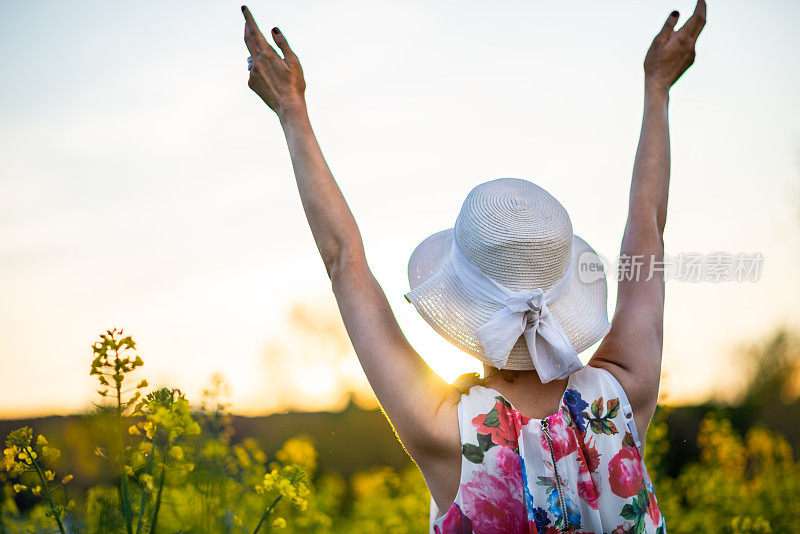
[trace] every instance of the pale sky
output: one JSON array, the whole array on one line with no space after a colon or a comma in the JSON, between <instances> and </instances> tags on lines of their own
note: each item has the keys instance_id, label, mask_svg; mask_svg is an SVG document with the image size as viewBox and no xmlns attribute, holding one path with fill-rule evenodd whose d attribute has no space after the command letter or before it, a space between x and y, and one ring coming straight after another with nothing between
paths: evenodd
<instances>
[{"instance_id":1,"label":"pale sky","mask_svg":"<svg viewBox=\"0 0 800 534\"><path fill-rule=\"evenodd\" d=\"M330 315L332 299L327 278L303 216L283 135L276 118L248 88L239 2L55 2L5 2L0 9L0 341L0 417L82 411L93 397L94 383L88 375L91 343L104 329L121 325L137 339L150 383L178 386L196 400L210 374L221 371L232 384L234 412L261 413L274 409L280 373L293 373L293 359L274 366L265 362L264 350L273 345L299 346L284 321L290 304L299 301ZM681 10L681 24L694 6L687 0L636 2L607 1L402 2L296 1L249 3L263 30L279 25L305 67L310 115L324 153L360 225L371 266L412 345L447 379L478 368L476 361L439 338L405 300L407 258L421 239L452 225L466 193L480 182L499 177L527 178L548 189L569 210L575 231L606 257L616 256L626 215L630 174L641 120L643 56L671 9ZM735 349L769 334L778 324L798 325L800 237L800 64L799 3L711 1L695 64L671 93L672 179L666 244L668 253L760 252L765 259L758 283L668 283L662 392L668 402L691 402L730 388L736 378ZM313 350L296 367L309 389L326 391L326 368L314 369ZM352 358L347 373L359 374ZM616 290L610 282L609 311Z\"/></svg>"}]
</instances>

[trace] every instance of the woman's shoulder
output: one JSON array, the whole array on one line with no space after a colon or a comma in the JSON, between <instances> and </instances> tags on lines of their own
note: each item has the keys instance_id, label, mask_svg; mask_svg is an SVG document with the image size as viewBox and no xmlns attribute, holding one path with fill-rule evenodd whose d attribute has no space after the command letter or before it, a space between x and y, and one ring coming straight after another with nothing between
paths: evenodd
<instances>
[{"instance_id":1,"label":"woman's shoulder","mask_svg":"<svg viewBox=\"0 0 800 534\"><path fill-rule=\"evenodd\" d=\"M607 369L589 364L581 368L570 376L568 388L581 391L612 394L617 395L622 391L621 387L617 379Z\"/></svg>"},{"instance_id":2,"label":"woman's shoulder","mask_svg":"<svg viewBox=\"0 0 800 534\"><path fill-rule=\"evenodd\" d=\"M484 413L492 408L496 403L500 394L495 390L485 386L484 381L477 373L468 373L460 376L451 383L461 394L459 404L459 412L462 417L470 417L475 415L475 413Z\"/></svg>"}]
</instances>

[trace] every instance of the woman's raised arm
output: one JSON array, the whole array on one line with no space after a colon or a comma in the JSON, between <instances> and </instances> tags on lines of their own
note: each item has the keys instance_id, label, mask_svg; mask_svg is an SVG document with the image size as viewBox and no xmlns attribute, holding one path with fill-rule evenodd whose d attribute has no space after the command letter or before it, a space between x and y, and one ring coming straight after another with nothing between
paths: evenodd
<instances>
[{"instance_id":1,"label":"woman's raised arm","mask_svg":"<svg viewBox=\"0 0 800 534\"><path fill-rule=\"evenodd\" d=\"M455 456L447 453L461 450L455 413L458 396L457 391L436 375L408 343L398 325L384 293L368 267L358 226L325 160L309 121L304 95L305 83L301 66L282 33L274 27L271 34L284 57L280 57L260 32L248 9L242 7L245 18L245 41L253 59L249 85L278 116L285 134L303 207L312 233L330 279L343 321L360 362L375 393L402 442L416 461Z\"/></svg>"},{"instance_id":2,"label":"woman's raised arm","mask_svg":"<svg viewBox=\"0 0 800 534\"><path fill-rule=\"evenodd\" d=\"M644 113L639 143L634 164L629 203L629 211L620 253L620 268L616 308L611 329L592 358L591 364L608 370L620 381L632 405L639 435L644 436L656 407L660 377L663 339L664 284L663 269L664 253L663 234L666 221L670 166L670 148L668 118L669 89L694 61L694 45L705 23L706 7L704 0L699 0L692 16L678 31L673 31L679 16L677 11L672 12L648 51L644 61L645 79Z\"/></svg>"}]
</instances>

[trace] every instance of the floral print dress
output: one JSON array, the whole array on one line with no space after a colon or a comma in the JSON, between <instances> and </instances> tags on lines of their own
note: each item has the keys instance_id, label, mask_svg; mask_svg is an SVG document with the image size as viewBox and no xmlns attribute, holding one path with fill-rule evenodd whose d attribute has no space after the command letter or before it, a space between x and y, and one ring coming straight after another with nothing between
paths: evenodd
<instances>
[{"instance_id":1,"label":"floral print dress","mask_svg":"<svg viewBox=\"0 0 800 534\"><path fill-rule=\"evenodd\" d=\"M458 408L462 450L462 465L460 485L455 500L445 514L441 514L432 499L430 530L432 534L482 534L505 533L552 534L561 532L630 534L667 532L643 460L631 409L622 387L613 375L604 369L587 366L571 375L557 412L543 419L526 418L495 390L475 385L462 395Z\"/></svg>"}]
</instances>

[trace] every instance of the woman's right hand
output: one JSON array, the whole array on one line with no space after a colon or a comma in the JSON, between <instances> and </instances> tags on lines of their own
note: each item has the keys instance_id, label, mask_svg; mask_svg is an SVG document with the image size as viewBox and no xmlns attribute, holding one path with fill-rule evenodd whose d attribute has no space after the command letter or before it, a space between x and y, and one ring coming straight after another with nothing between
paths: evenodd
<instances>
[{"instance_id":1,"label":"woman's right hand","mask_svg":"<svg viewBox=\"0 0 800 534\"><path fill-rule=\"evenodd\" d=\"M272 34L274 41L285 57L281 58L261 33L249 10L246 6L242 6L242 10L245 20L244 40L252 58L252 64L248 85L268 106L280 116L288 110L305 105L304 92L306 86L302 68L297 57L291 49L286 39L277 27L272 29Z\"/></svg>"},{"instance_id":2,"label":"woman's right hand","mask_svg":"<svg viewBox=\"0 0 800 534\"><path fill-rule=\"evenodd\" d=\"M677 11L672 12L651 45L644 60L645 80L647 84L667 91L693 63L695 56L695 43L705 24L706 16L706 5L705 0L698 0L694 13L689 19L678 31L673 31L679 16Z\"/></svg>"}]
</instances>

